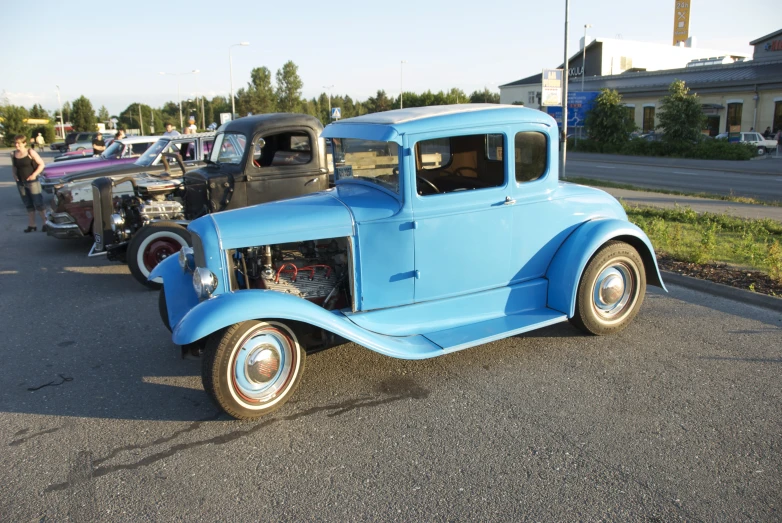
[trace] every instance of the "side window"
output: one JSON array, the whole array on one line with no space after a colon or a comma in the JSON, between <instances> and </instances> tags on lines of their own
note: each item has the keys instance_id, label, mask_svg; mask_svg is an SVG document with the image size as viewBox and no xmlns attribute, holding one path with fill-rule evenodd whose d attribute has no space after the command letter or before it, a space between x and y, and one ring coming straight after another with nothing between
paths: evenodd
<instances>
[{"instance_id":1,"label":"side window","mask_svg":"<svg viewBox=\"0 0 782 523\"><path fill-rule=\"evenodd\" d=\"M479 135L457 136L420 141L416 145L416 189L419 195L425 196L470 190L476 190L503 186L505 182L505 170L503 154L504 142L504 134L480 134Z\"/></svg>"},{"instance_id":2,"label":"side window","mask_svg":"<svg viewBox=\"0 0 782 523\"><path fill-rule=\"evenodd\" d=\"M547 140L544 134L537 132L518 132L515 137L515 174L517 182L522 183L537 180L546 172L548 161L548 155Z\"/></svg>"},{"instance_id":3,"label":"side window","mask_svg":"<svg viewBox=\"0 0 782 523\"><path fill-rule=\"evenodd\" d=\"M135 157L139 156L147 150L151 144L149 143L134 143L129 147L130 151L130 156Z\"/></svg>"},{"instance_id":4,"label":"side window","mask_svg":"<svg viewBox=\"0 0 782 523\"><path fill-rule=\"evenodd\" d=\"M256 142L253 154L253 159L256 166L262 168L303 165L312 162L312 149L311 138L308 133L301 131L293 131L263 136L265 143L264 148L259 148Z\"/></svg>"}]
</instances>

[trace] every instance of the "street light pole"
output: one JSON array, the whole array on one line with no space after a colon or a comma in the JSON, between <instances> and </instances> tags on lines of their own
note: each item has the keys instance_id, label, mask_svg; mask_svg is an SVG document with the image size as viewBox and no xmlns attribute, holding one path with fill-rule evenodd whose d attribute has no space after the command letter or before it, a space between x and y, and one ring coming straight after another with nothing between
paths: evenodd
<instances>
[{"instance_id":1,"label":"street light pole","mask_svg":"<svg viewBox=\"0 0 782 523\"><path fill-rule=\"evenodd\" d=\"M175 75L177 78L177 83L178 101L180 121L180 130L184 131L183 130L183 120L181 99L180 76L186 74L196 74L200 72L198 69L187 72L179 72L175 73L165 72L160 72L160 75Z\"/></svg>"},{"instance_id":2,"label":"street light pole","mask_svg":"<svg viewBox=\"0 0 782 523\"><path fill-rule=\"evenodd\" d=\"M401 60L400 63L400 109L404 108L403 107L403 64L408 63L404 60Z\"/></svg>"},{"instance_id":3,"label":"street light pole","mask_svg":"<svg viewBox=\"0 0 782 523\"><path fill-rule=\"evenodd\" d=\"M60 89L58 85L56 85L58 98L58 103L60 107L60 114L61 128L62 138L65 139L64 123L64 119L63 108L60 95Z\"/></svg>"},{"instance_id":4,"label":"street light pole","mask_svg":"<svg viewBox=\"0 0 782 523\"><path fill-rule=\"evenodd\" d=\"M334 85L331 85L327 86L323 86L323 88L327 90L328 96L329 118L330 122L332 119L331 114L332 110L331 99L331 89L333 89Z\"/></svg>"},{"instance_id":5,"label":"street light pole","mask_svg":"<svg viewBox=\"0 0 782 523\"><path fill-rule=\"evenodd\" d=\"M587 42L587 28L591 28L593 26L590 24L584 24L584 39L583 43L582 64L582 74L581 91L584 92L585 69L585 57Z\"/></svg>"},{"instance_id":6,"label":"street light pole","mask_svg":"<svg viewBox=\"0 0 782 523\"><path fill-rule=\"evenodd\" d=\"M231 48L237 46L250 46L249 42L243 42L236 44L232 44L229 48L229 57L230 77L231 97L232 113L231 118L234 119L236 111L235 110L235 104L233 84L232 61Z\"/></svg>"}]
</instances>

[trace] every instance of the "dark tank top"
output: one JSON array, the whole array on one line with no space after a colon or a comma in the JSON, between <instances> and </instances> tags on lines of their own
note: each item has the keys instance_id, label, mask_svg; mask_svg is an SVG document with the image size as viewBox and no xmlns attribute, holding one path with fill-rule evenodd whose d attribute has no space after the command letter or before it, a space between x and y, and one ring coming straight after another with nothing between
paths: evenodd
<instances>
[{"instance_id":1,"label":"dark tank top","mask_svg":"<svg viewBox=\"0 0 782 523\"><path fill-rule=\"evenodd\" d=\"M35 171L38 165L34 159L30 156L28 151L28 155L20 159L16 157L15 152L12 155L13 164L17 172L17 176L20 181L25 182L30 175Z\"/></svg>"}]
</instances>

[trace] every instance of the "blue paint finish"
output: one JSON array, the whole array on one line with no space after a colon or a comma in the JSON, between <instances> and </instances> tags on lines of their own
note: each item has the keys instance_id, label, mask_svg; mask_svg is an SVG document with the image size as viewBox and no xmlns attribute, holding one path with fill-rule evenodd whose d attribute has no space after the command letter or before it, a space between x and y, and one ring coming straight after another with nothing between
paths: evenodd
<instances>
[{"instance_id":1,"label":"blue paint finish","mask_svg":"<svg viewBox=\"0 0 782 523\"><path fill-rule=\"evenodd\" d=\"M456 351L541 328L565 321L567 321L567 316L561 312L548 309L542 309L522 312L447 330L426 334L426 338L440 346L447 352Z\"/></svg>"},{"instance_id":2,"label":"blue paint finish","mask_svg":"<svg viewBox=\"0 0 782 523\"><path fill-rule=\"evenodd\" d=\"M395 336L405 336L451 329L472 323L485 321L522 312L546 307L548 283L544 278L517 285L501 287L477 293L473 293L451 298L373 311L356 313L344 312L353 323L364 329L381 334Z\"/></svg>"},{"instance_id":3,"label":"blue paint finish","mask_svg":"<svg viewBox=\"0 0 782 523\"><path fill-rule=\"evenodd\" d=\"M174 329L173 336L174 343L181 345L192 343L218 330L243 321L261 318L301 321L320 327L382 354L403 359L423 359L440 355L444 353L440 347L421 336L395 337L381 335L369 332L356 326L341 314L328 311L305 300L285 294L272 291L254 290L243 290L218 296L212 299L202 302L187 313Z\"/></svg>"},{"instance_id":4,"label":"blue paint finish","mask_svg":"<svg viewBox=\"0 0 782 523\"><path fill-rule=\"evenodd\" d=\"M159 266L164 280L176 344L188 344L232 324L251 319L275 319L301 321L327 330L385 355L409 359L432 357L562 321L573 315L576 286L587 262L596 250L612 237L630 241L643 251L651 284L661 282L649 240L626 216L618 202L602 191L559 181L557 164L558 136L554 119L539 111L490 103L408 109L368 115L329 124L322 137L395 141L400 147L399 165L400 191L396 195L371 183L349 178L337 181L337 188L292 199L210 215L192 222L189 229L198 236L206 264L220 282L213 298L199 303L192 301L192 285L170 261ZM229 292L226 249L330 238L347 237L351 246L353 311L333 312L294 296L271 291L245 290ZM504 175L502 186L426 196L416 194L415 144L423 139L488 133L504 135ZM515 177L515 134L527 130L546 135L549 163L541 179L520 184Z\"/></svg>"},{"instance_id":5,"label":"blue paint finish","mask_svg":"<svg viewBox=\"0 0 782 523\"><path fill-rule=\"evenodd\" d=\"M154 268L150 275L150 279L161 277L164 283L163 292L165 292L169 322L171 326L176 325L187 312L198 304L199 300L193 286L193 273L184 271L179 265L177 256L170 256Z\"/></svg>"},{"instance_id":6,"label":"blue paint finish","mask_svg":"<svg viewBox=\"0 0 782 523\"><path fill-rule=\"evenodd\" d=\"M335 237L347 237L353 235L353 222L350 211L338 199L334 190L305 195L300 197L226 211L209 215L217 227L223 249L231 249L250 246L283 243Z\"/></svg>"},{"instance_id":7,"label":"blue paint finish","mask_svg":"<svg viewBox=\"0 0 782 523\"><path fill-rule=\"evenodd\" d=\"M548 297L548 307L565 313L571 318L575 313L575 299L580 278L589 260L602 245L615 238L624 237L630 237L638 239L648 250L654 263L656 274L662 288L666 291L659 272L651 243L643 231L633 224L629 222L617 219L597 219L585 223L573 232L562 245L549 266L548 277L550 281ZM652 279L653 275L649 275L647 279Z\"/></svg>"}]
</instances>

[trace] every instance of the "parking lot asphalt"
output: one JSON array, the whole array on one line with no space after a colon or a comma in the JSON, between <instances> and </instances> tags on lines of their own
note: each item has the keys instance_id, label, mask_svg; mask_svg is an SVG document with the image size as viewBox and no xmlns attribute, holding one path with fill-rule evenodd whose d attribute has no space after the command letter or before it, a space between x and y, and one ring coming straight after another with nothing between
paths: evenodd
<instances>
[{"instance_id":1,"label":"parking lot asphalt","mask_svg":"<svg viewBox=\"0 0 782 523\"><path fill-rule=\"evenodd\" d=\"M277 413L256 423L236 422L219 413L201 388L199 360L183 359L157 315L157 295L136 284L125 266L86 256L90 241L58 241L40 233L22 234L27 218L11 179L8 157L0 158L0 350L4 367L0 382L0 521L254 520L310 520L675 521L779 521L782 504L782 380L782 314L671 285L669 295L651 287L638 317L624 332L612 337L587 337L567 323L430 360L415 362L390 359L351 343L308 357L301 386L291 401Z\"/></svg>"}]
</instances>

